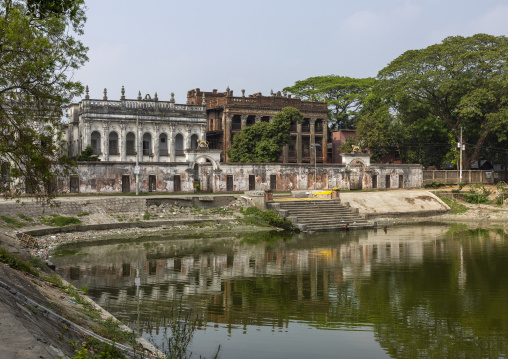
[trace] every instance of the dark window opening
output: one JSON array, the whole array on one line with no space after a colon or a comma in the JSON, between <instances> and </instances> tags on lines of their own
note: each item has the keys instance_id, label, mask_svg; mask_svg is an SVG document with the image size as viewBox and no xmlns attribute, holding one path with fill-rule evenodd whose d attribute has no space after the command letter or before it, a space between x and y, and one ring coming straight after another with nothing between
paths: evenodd
<instances>
[{"instance_id":1,"label":"dark window opening","mask_svg":"<svg viewBox=\"0 0 508 359\"><path fill-rule=\"evenodd\" d=\"M372 178L372 188L377 188L377 175L373 175Z\"/></svg>"},{"instance_id":2,"label":"dark window opening","mask_svg":"<svg viewBox=\"0 0 508 359\"><path fill-rule=\"evenodd\" d=\"M390 180L390 175L386 175L385 179L386 183L386 188L390 188L391 187Z\"/></svg>"}]
</instances>

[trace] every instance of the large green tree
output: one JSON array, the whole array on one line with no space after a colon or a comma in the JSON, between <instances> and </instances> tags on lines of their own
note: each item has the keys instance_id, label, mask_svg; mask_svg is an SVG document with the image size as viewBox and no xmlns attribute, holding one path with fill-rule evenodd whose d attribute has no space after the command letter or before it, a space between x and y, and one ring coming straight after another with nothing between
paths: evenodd
<instances>
[{"instance_id":1,"label":"large green tree","mask_svg":"<svg viewBox=\"0 0 508 359\"><path fill-rule=\"evenodd\" d=\"M304 80L296 81L294 85L284 88L284 91L288 91L296 97L305 100L315 100L322 101L326 98L327 103L331 112L330 125L332 129L347 128L352 128L353 122L375 83L375 79L371 78L365 78L359 79L335 75L322 76L312 77Z\"/></svg>"},{"instance_id":2,"label":"large green tree","mask_svg":"<svg viewBox=\"0 0 508 359\"><path fill-rule=\"evenodd\" d=\"M468 168L472 162L480 158L489 138L496 137L501 141L506 139L508 119L508 39L504 36L494 36L483 34L478 34L470 37L455 36L446 38L442 42L420 50L411 50L404 53L393 61L378 74L379 85L378 89L380 96L384 97L390 105L390 113L397 117L401 125L420 133L427 131L440 133L439 137L443 137L442 131L445 131L449 143L448 160L457 156L456 144L460 141L460 128L463 127L463 142L467 143L463 167ZM426 126L419 126L422 122L426 122Z\"/></svg>"},{"instance_id":3,"label":"large green tree","mask_svg":"<svg viewBox=\"0 0 508 359\"><path fill-rule=\"evenodd\" d=\"M61 119L64 111L74 97L82 93L83 86L72 78L73 72L85 63L87 59L86 55L87 49L76 37L82 35L85 19L84 0L0 0L0 160L10 165L9 182L14 194L22 193L27 185L36 194L51 192L55 188L49 184L53 184L61 173L69 169L62 143Z\"/></svg>"},{"instance_id":4,"label":"large green tree","mask_svg":"<svg viewBox=\"0 0 508 359\"><path fill-rule=\"evenodd\" d=\"M292 123L301 123L303 120L303 116L297 109L290 107L284 107L281 112L275 114L271 123L265 122L259 122L249 127L245 128L234 136L232 146L228 151L229 160L232 162L276 162L281 157L283 146L290 142L290 128Z\"/></svg>"}]
</instances>

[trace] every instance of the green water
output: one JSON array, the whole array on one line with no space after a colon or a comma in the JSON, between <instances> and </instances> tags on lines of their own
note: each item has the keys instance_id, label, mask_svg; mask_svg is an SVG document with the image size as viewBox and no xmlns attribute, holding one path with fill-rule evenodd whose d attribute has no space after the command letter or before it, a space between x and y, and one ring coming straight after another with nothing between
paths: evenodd
<instances>
[{"instance_id":1,"label":"green water","mask_svg":"<svg viewBox=\"0 0 508 359\"><path fill-rule=\"evenodd\" d=\"M69 255L52 259L61 275L78 287L88 284L90 297L144 337L162 341L161 320L171 307L180 301L198 315L199 323L192 345L193 352L209 356L220 343L222 358L454 358L507 358L508 351L508 230L469 228L463 225L427 225L390 226L386 231L374 230L287 235L264 233L197 240L164 238L136 242L69 246L66 250Z\"/></svg>"}]
</instances>

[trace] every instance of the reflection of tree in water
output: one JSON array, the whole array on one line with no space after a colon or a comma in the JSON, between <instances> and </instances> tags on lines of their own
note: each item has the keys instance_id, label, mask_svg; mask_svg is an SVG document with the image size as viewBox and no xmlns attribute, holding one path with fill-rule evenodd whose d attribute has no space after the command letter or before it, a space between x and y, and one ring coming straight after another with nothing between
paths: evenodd
<instances>
[{"instance_id":1,"label":"reflection of tree in water","mask_svg":"<svg viewBox=\"0 0 508 359\"><path fill-rule=\"evenodd\" d=\"M425 254L435 260L424 260L421 266L413 267L393 266L390 270L374 271L371 280L362 282L354 288L360 305L357 310L369 319L374 325L377 339L393 358L474 358L487 357L491 358L506 357L508 345L508 314L506 304L508 300L508 266L506 246L491 239L497 232L485 230L464 231L448 233L447 241L436 242L434 248L427 248ZM447 256L461 251L462 255L450 260ZM462 271L467 273L465 282L461 284ZM482 246L482 240L490 239L486 246ZM504 255L490 255L497 251L502 251Z\"/></svg>"}]
</instances>

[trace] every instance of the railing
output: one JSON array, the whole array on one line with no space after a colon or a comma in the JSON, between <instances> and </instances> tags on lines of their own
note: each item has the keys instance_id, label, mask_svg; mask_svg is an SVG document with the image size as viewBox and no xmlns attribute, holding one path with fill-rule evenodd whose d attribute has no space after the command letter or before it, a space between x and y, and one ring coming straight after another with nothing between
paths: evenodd
<instances>
[{"instance_id":1,"label":"railing","mask_svg":"<svg viewBox=\"0 0 508 359\"><path fill-rule=\"evenodd\" d=\"M167 156L168 154L168 150L166 149L159 149L159 155L162 156Z\"/></svg>"},{"instance_id":2,"label":"railing","mask_svg":"<svg viewBox=\"0 0 508 359\"><path fill-rule=\"evenodd\" d=\"M184 150L175 150L175 155L178 156L184 156L185 154Z\"/></svg>"},{"instance_id":3,"label":"railing","mask_svg":"<svg viewBox=\"0 0 508 359\"><path fill-rule=\"evenodd\" d=\"M310 132L310 125L302 125L302 132Z\"/></svg>"},{"instance_id":4,"label":"railing","mask_svg":"<svg viewBox=\"0 0 508 359\"><path fill-rule=\"evenodd\" d=\"M132 156L137 154L136 153L135 149L127 148L126 153L126 155Z\"/></svg>"},{"instance_id":5,"label":"railing","mask_svg":"<svg viewBox=\"0 0 508 359\"><path fill-rule=\"evenodd\" d=\"M119 153L118 149L114 148L116 149L110 149L109 152L110 155L119 155Z\"/></svg>"},{"instance_id":6,"label":"railing","mask_svg":"<svg viewBox=\"0 0 508 359\"><path fill-rule=\"evenodd\" d=\"M241 123L233 123L232 126L232 130L241 130Z\"/></svg>"},{"instance_id":7,"label":"railing","mask_svg":"<svg viewBox=\"0 0 508 359\"><path fill-rule=\"evenodd\" d=\"M188 111L193 111L197 112L202 111L206 111L206 106L198 105L186 105L176 104L172 102L168 101L140 100L125 100L121 101L99 100L83 100L81 107L98 107L107 108L115 110L126 109L137 109L160 110L166 110L171 111L175 110Z\"/></svg>"},{"instance_id":8,"label":"railing","mask_svg":"<svg viewBox=\"0 0 508 359\"><path fill-rule=\"evenodd\" d=\"M296 124L292 124L290 127L290 132L297 132L297 126Z\"/></svg>"},{"instance_id":9,"label":"railing","mask_svg":"<svg viewBox=\"0 0 508 359\"><path fill-rule=\"evenodd\" d=\"M142 152L144 156L149 156L151 153L150 149L143 149Z\"/></svg>"},{"instance_id":10,"label":"railing","mask_svg":"<svg viewBox=\"0 0 508 359\"><path fill-rule=\"evenodd\" d=\"M423 185L435 182L445 184L458 184L460 181L460 175L459 170L423 170ZM462 183L494 183L499 180L502 180L504 172L498 172L482 170L462 170Z\"/></svg>"},{"instance_id":11,"label":"railing","mask_svg":"<svg viewBox=\"0 0 508 359\"><path fill-rule=\"evenodd\" d=\"M229 105L236 105L240 104L244 105L267 106L271 106L284 107L289 106L299 108L323 110L327 110L327 105L325 102L309 101L303 101L300 99L283 97L267 96L245 97L233 97L228 97L218 98L208 101L207 105L210 107L223 107Z\"/></svg>"}]
</instances>

